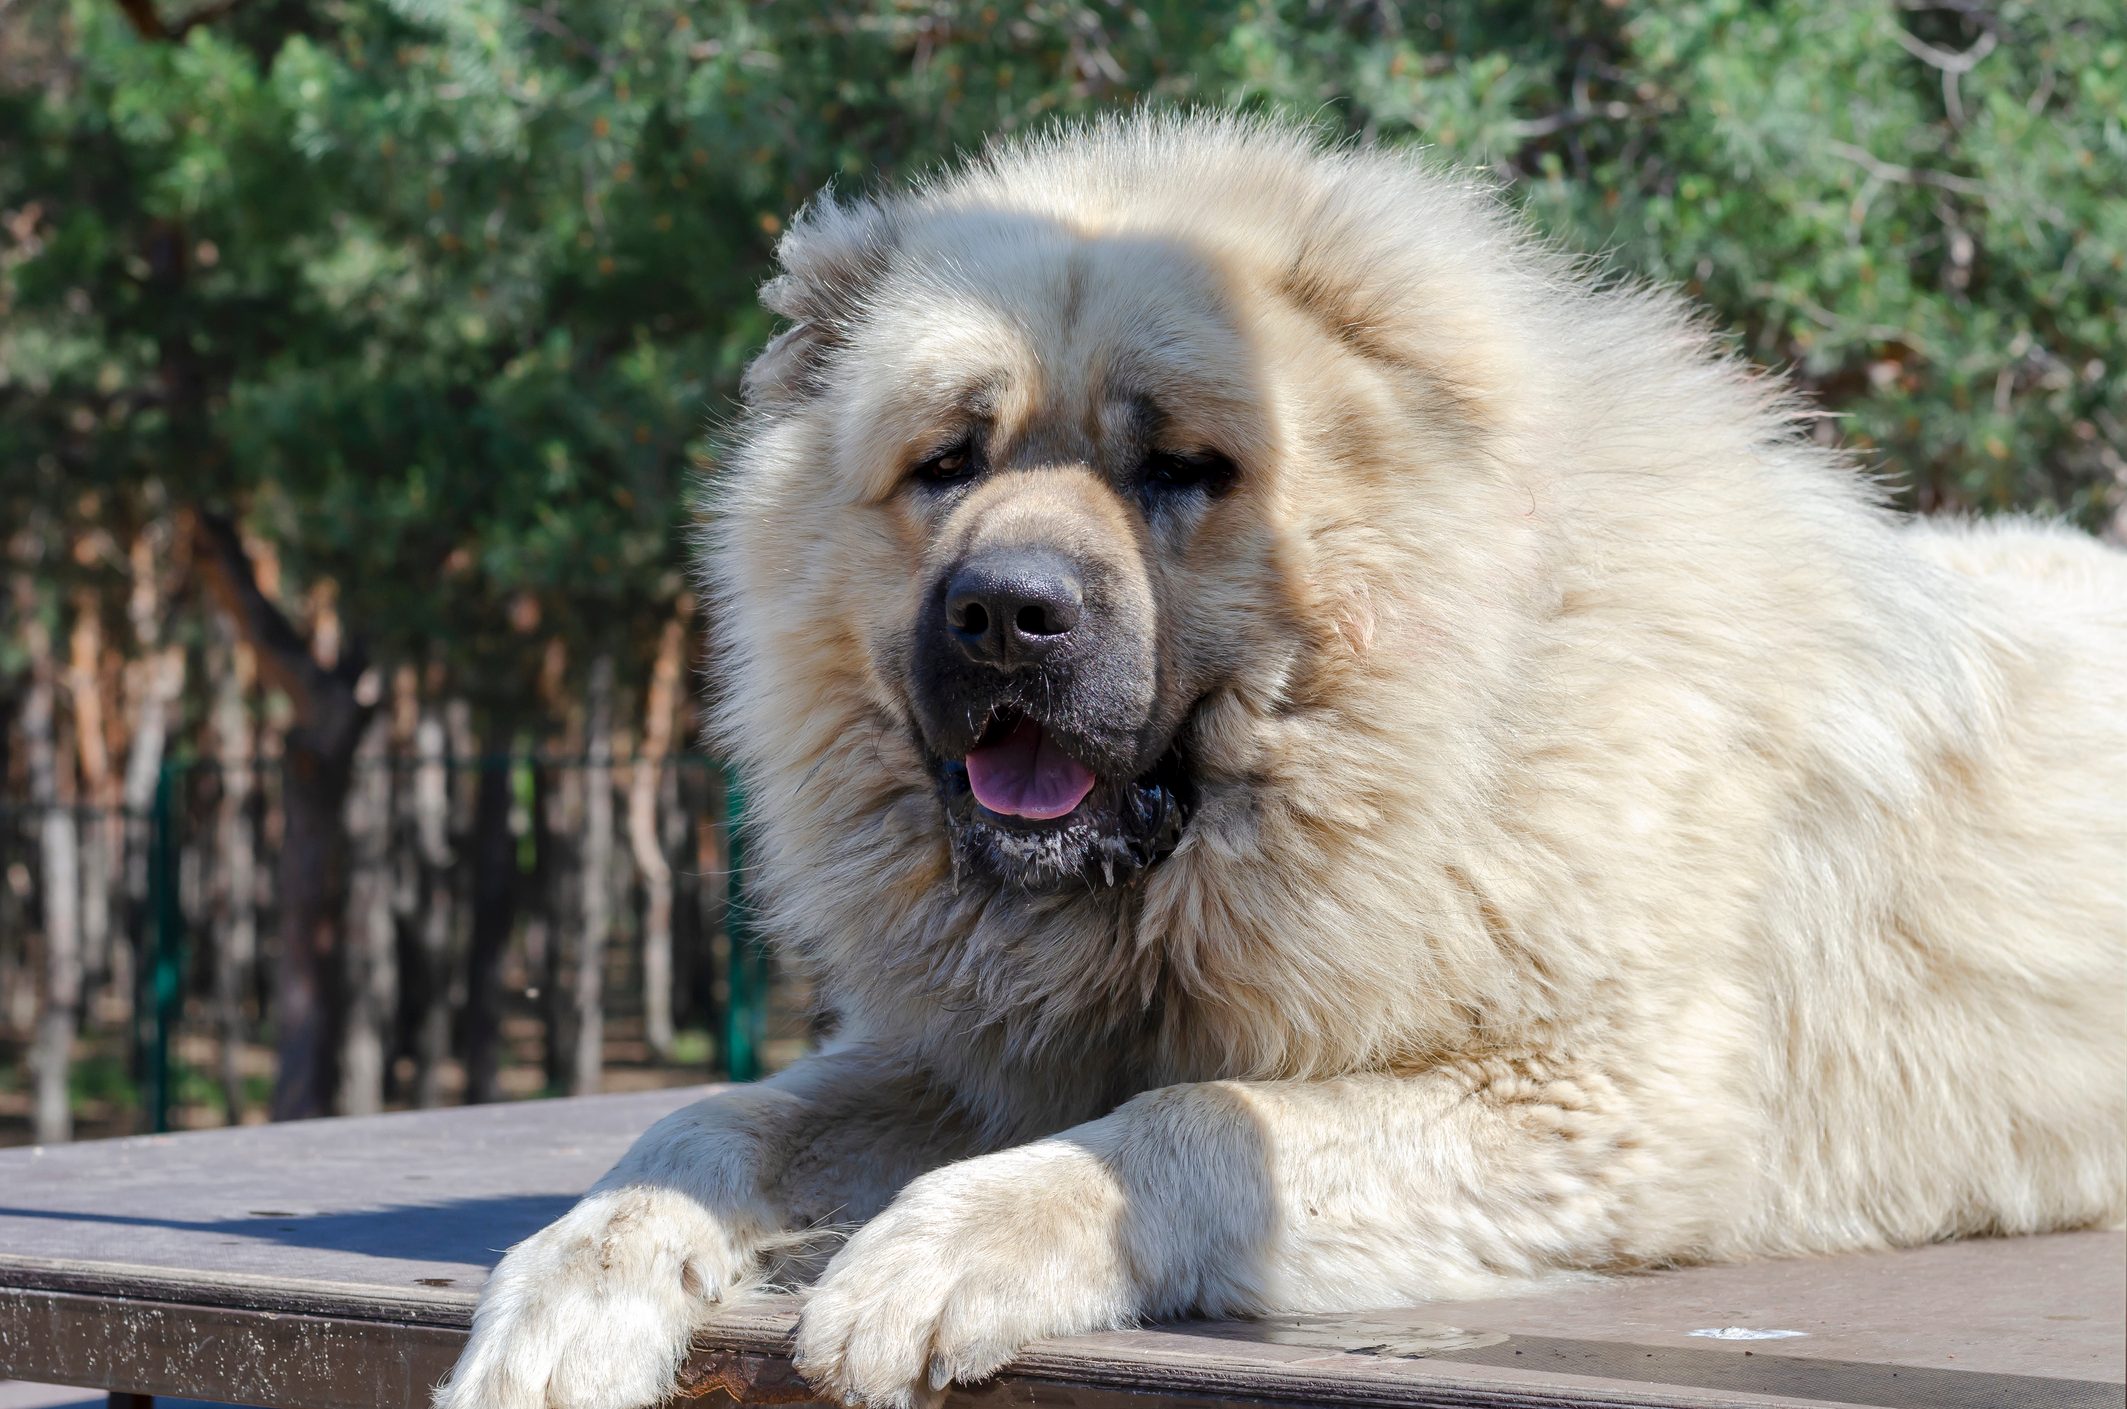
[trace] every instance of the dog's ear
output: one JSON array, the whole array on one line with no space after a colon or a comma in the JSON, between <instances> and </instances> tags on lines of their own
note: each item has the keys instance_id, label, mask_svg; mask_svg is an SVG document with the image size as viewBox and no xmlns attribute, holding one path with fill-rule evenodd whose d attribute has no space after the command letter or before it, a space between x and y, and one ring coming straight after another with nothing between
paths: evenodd
<instances>
[{"instance_id":1,"label":"dog's ear","mask_svg":"<svg viewBox=\"0 0 2127 1409\"><path fill-rule=\"evenodd\" d=\"M760 296L765 308L790 320L791 326L775 336L749 365L742 380L742 396L751 407L770 407L798 402L818 391L818 374L829 353L842 342L861 311L865 295L887 266L895 242L890 217L883 207L869 200L840 203L825 191L798 214L776 248L779 273L763 286Z\"/></svg>"}]
</instances>

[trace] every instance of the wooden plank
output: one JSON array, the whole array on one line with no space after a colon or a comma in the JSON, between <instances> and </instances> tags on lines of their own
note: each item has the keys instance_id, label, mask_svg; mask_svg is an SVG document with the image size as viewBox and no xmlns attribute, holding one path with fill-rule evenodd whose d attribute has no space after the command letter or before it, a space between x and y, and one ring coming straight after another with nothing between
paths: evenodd
<instances>
[{"instance_id":1,"label":"wooden plank","mask_svg":"<svg viewBox=\"0 0 2127 1409\"><path fill-rule=\"evenodd\" d=\"M1022 1366L1058 1379L1120 1377L1158 1380L1179 1363L1191 1384L1235 1374L1275 1375L1277 1359L1319 1359L1321 1350L1349 1353L1439 1327L1448 1314L1483 1333L1512 1336L1517 1350L1540 1347L1555 1361L1614 1362L1619 1351L1642 1358L1664 1351L1661 1365L1641 1369L1719 1385L1727 1368L1754 1357L1761 1380L1805 1347L1812 1362L1944 1370L1977 1385L1985 1377L2079 1379L2116 1385L2121 1377L2122 1242L2116 1235L2091 1234L2007 1242L1972 1242L1891 1255L1716 1268L1598 1282L1546 1295L1336 1317L1160 1329L1049 1343L1032 1351ZM0 1280L93 1296L177 1301L458 1329L465 1326L471 1299L463 1292L439 1290L423 1295L111 1264L97 1267L0 1256ZM718 1323L717 1347L737 1353L774 1353L785 1343L792 1317L786 1306L773 1302ZM1689 1339L1692 1319L1806 1330L1805 1337L1755 1356ZM1364 1378L1401 1378L1376 1365L1344 1360ZM1895 1356L1864 1359L1888 1337L1902 1341ZM1325 1394L1329 1387L1311 1379L1291 1387L1295 1393ZM1452 1351L1428 1357L1435 1369L1459 1356ZM1908 1374L1897 1391L1924 1382Z\"/></svg>"},{"instance_id":2,"label":"wooden plank","mask_svg":"<svg viewBox=\"0 0 2127 1409\"><path fill-rule=\"evenodd\" d=\"M127 1393L211 1400L284 1409L413 1409L426 1404L428 1388L448 1370L465 1338L462 1331L340 1318L326 1318L0 1288L0 1375Z\"/></svg>"},{"instance_id":3,"label":"wooden plank","mask_svg":"<svg viewBox=\"0 0 2127 1409\"><path fill-rule=\"evenodd\" d=\"M521 1103L0 1151L0 1255L316 1286L418 1295L441 1291L469 1306L499 1253L562 1213L657 1117L705 1095L707 1087L587 1099Z\"/></svg>"},{"instance_id":4,"label":"wooden plank","mask_svg":"<svg viewBox=\"0 0 2127 1409\"><path fill-rule=\"evenodd\" d=\"M997 1382L948 1395L950 1406L1281 1405L1558 1407L1602 1405L1697 1409L1839 1403L1902 1409L1986 1409L2009 1405L2099 1409L2121 1402L2118 1385L1776 1356L1757 1358L1714 1352L1635 1352L1631 1347L1534 1337L1500 1339L1476 1364L1407 1364L1408 1374L1384 1375L1362 1355L1343 1364L1320 1354L1280 1363L1139 1346L1133 1355L1038 1347ZM463 1345L462 1330L340 1317L315 1317L78 1295L0 1290L0 1340L8 1373L128 1393L214 1398L288 1409L417 1409ZM787 1313L770 1313L744 1337L757 1348L704 1347L689 1361L684 1399L705 1403L808 1405L815 1402L788 1362ZM1312 1350L1332 1349L1342 1339L1324 1322ZM1515 1365L1511 1356L1542 1357L1542 1364ZM1187 1342L1193 1331L1157 1333Z\"/></svg>"},{"instance_id":5,"label":"wooden plank","mask_svg":"<svg viewBox=\"0 0 2127 1409\"><path fill-rule=\"evenodd\" d=\"M458 1353L478 1287L500 1252L566 1207L657 1116L702 1094L692 1090L501 1106L0 1152L0 1374L106 1389L308 1409L416 1407ZM1962 1243L1898 1253L1587 1280L1528 1296L1345 1315L1158 1327L1036 1344L995 1384L954 1392L959 1405L1670 1406L1674 1409L1841 1403L1896 1409L2127 1406L2127 1236L2089 1232L2041 1239ZM695 1402L807 1403L787 1357L794 1305L767 1299L719 1318L688 1367ZM1693 1334L1737 1325L1800 1332L1783 1340L1730 1343Z\"/></svg>"},{"instance_id":6,"label":"wooden plank","mask_svg":"<svg viewBox=\"0 0 2127 1409\"><path fill-rule=\"evenodd\" d=\"M215 1307L0 1289L0 1366L7 1374L131 1394L210 1398L277 1409L420 1409L463 1343L463 1331L398 1323L289 1315ZM1378 1406L1382 1409L1566 1409L1570 1406L1651 1406L1655 1409L1735 1409L1739 1406L1799 1404L1755 1395L1697 1394L1650 1386L1540 1385L1442 1375L1402 1384L1304 1367L1264 1378L1242 1365L1164 1363L1116 1374L1116 1367L1065 1354L1052 1367L1039 1358L990 1384L949 1394L944 1409L1012 1405L1115 1409L1137 1406L1206 1409L1216 1406ZM690 1359L678 1404L818 1405L789 1362L787 1338L778 1337L769 1349L702 1348Z\"/></svg>"}]
</instances>

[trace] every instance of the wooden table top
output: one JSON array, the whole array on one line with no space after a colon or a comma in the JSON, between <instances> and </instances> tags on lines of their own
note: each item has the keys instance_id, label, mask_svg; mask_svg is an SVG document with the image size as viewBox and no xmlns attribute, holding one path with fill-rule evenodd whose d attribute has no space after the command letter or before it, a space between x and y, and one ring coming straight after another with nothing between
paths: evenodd
<instances>
[{"instance_id":1,"label":"wooden table top","mask_svg":"<svg viewBox=\"0 0 2127 1409\"><path fill-rule=\"evenodd\" d=\"M0 1151L0 1377L296 1409L391 1409L419 1405L456 1356L480 1283L503 1249L558 1215L653 1119L701 1093L665 1091ZM1522 1297L1244 1323L1195 1323L1044 1342L1029 1349L996 1383L953 1394L950 1403L1059 1405L1708 1406L1846 1404L1898 1409L2012 1409L2127 1405L2127 1234L2095 1232L1944 1245L1896 1253L1591 1279ZM713 1326L690 1362L688 1384L703 1403L804 1401L787 1359L791 1304L774 1300Z\"/></svg>"}]
</instances>

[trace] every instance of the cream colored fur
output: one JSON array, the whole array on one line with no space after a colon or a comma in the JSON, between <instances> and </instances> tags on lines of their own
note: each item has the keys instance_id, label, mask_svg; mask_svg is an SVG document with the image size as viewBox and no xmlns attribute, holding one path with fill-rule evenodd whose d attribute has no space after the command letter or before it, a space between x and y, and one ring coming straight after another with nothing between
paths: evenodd
<instances>
[{"instance_id":1,"label":"cream colored fur","mask_svg":"<svg viewBox=\"0 0 2127 1409\"><path fill-rule=\"evenodd\" d=\"M1177 1313L1353 1308L1491 1292L1578 1270L1827 1252L2117 1221L2127 1209L2127 559L2061 527L1902 521L1845 460L1798 437L1781 385L1737 365L1671 295L1603 283L1535 242L1481 188L1415 160L1231 119L1130 117L1007 147L926 188L873 203L818 202L788 235L770 302L794 324L757 362L706 555L719 615L719 737L747 774L761 902L789 960L815 976L842 1024L827 1052L661 1122L575 1212L507 1255L442 1409L626 1409L664 1393L691 1332L810 1228L861 1224L807 1296L798 1353L817 1385L852 1402L901 1405L993 1370L1029 1339ZM1147 527L1115 500L1116 548L1141 563L1163 638L1162 678L1202 692L1189 732L1205 796L1179 851L1132 886L1036 900L956 875L908 718L904 644L944 533L900 484L974 387L1000 426L1062 435L1053 465L984 488L994 497L1092 494L1069 446L1100 444L1120 392L1157 397L1184 436L1222 447L1241 467L1237 491L1178 526Z\"/></svg>"}]
</instances>

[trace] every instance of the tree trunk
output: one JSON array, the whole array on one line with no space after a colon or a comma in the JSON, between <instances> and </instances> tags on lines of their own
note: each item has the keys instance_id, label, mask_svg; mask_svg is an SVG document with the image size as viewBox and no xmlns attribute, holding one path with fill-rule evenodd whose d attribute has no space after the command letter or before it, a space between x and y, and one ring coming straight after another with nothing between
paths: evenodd
<instances>
[{"instance_id":1,"label":"tree trunk","mask_svg":"<svg viewBox=\"0 0 2127 1409\"><path fill-rule=\"evenodd\" d=\"M347 811L349 865L343 970L348 994L347 1018L342 1036L339 1112L348 1115L373 1114L383 1109L386 1066L391 1051L390 1030L396 1007L396 930L392 913L390 861L392 782L386 732L371 728L356 755Z\"/></svg>"},{"instance_id":2,"label":"tree trunk","mask_svg":"<svg viewBox=\"0 0 2127 1409\"><path fill-rule=\"evenodd\" d=\"M586 749L583 771L584 823L581 864L582 920L575 993L576 1026L572 1092L587 1095L599 1090L603 1061L603 972L611 921L610 897L614 848L614 799L612 757L614 663L610 654L600 654L593 663L587 694Z\"/></svg>"},{"instance_id":3,"label":"tree trunk","mask_svg":"<svg viewBox=\"0 0 2127 1409\"><path fill-rule=\"evenodd\" d=\"M131 725L122 789L127 837L125 869L126 926L133 943L113 951L111 990L129 1002L134 991L132 966L142 963L150 927L150 836L145 819L153 803L164 760L168 720L184 690L187 660L183 645L162 645L168 595L164 578L170 554L168 515L159 512L146 524L129 549L130 589L128 613L137 658L126 672ZM149 500L159 503L159 488L150 485Z\"/></svg>"},{"instance_id":4,"label":"tree trunk","mask_svg":"<svg viewBox=\"0 0 2127 1409\"><path fill-rule=\"evenodd\" d=\"M339 1050L347 1000L338 961L346 890L346 841L343 815L352 761L298 729L289 730L283 781L284 834L276 872L279 910L274 995L277 1072L272 1112L275 1121L327 1115L334 1107L339 1083Z\"/></svg>"},{"instance_id":5,"label":"tree trunk","mask_svg":"<svg viewBox=\"0 0 2127 1409\"><path fill-rule=\"evenodd\" d=\"M427 995L426 964L421 945L420 921L423 910L423 869L419 846L417 735L420 712L419 673L411 664L400 664L392 674L387 750L394 762L391 811L387 823L386 863L396 983L394 1008L389 1017L382 1094L387 1106L399 1102L405 1094L399 1077L401 1057L419 1077L419 1032Z\"/></svg>"},{"instance_id":6,"label":"tree trunk","mask_svg":"<svg viewBox=\"0 0 2127 1409\"><path fill-rule=\"evenodd\" d=\"M467 1101L481 1103L498 1100L502 995L501 966L514 923L516 892L516 847L510 826L511 772L507 759L508 740L505 735L497 740L502 746L480 761L472 840L473 880L472 921L467 977L466 1040Z\"/></svg>"},{"instance_id":7,"label":"tree trunk","mask_svg":"<svg viewBox=\"0 0 2127 1409\"><path fill-rule=\"evenodd\" d=\"M549 755L535 767L532 823L534 827L537 910L527 928L527 946L537 967L544 1046L544 1086L550 1094L566 1090L572 1080L574 1046L569 974L580 909L580 836L582 812L582 772L576 765L583 751L583 700L569 689L567 645L557 636L546 643L539 672L538 697L547 714L561 724L560 737L549 744Z\"/></svg>"},{"instance_id":8,"label":"tree trunk","mask_svg":"<svg viewBox=\"0 0 2127 1409\"><path fill-rule=\"evenodd\" d=\"M728 1031L730 957L732 946L731 820L729 787L722 767L706 770L702 782L704 823L696 829L696 873L704 936L702 975L698 990L703 1002L705 1022L713 1037L713 1070L729 1070Z\"/></svg>"},{"instance_id":9,"label":"tree trunk","mask_svg":"<svg viewBox=\"0 0 2127 1409\"><path fill-rule=\"evenodd\" d=\"M99 978L108 972L111 937L110 910L112 855L110 823L119 803L108 748L102 669L104 654L100 607L93 593L84 591L76 597L67 682L81 782L79 795L84 805L77 830L80 871L79 935L83 998L90 978Z\"/></svg>"},{"instance_id":10,"label":"tree trunk","mask_svg":"<svg viewBox=\"0 0 2127 1409\"><path fill-rule=\"evenodd\" d=\"M698 982L704 939L701 924L699 882L692 865L694 819L687 802L691 795L688 780L698 770L676 759L661 779L658 802L660 835L665 854L674 860L673 939L673 1004L675 1028L698 1027L701 1022Z\"/></svg>"},{"instance_id":11,"label":"tree trunk","mask_svg":"<svg viewBox=\"0 0 2127 1409\"><path fill-rule=\"evenodd\" d=\"M578 901L575 836L581 811L581 779L574 768L562 768L543 762L535 769L535 797L533 811L538 909L527 926L527 951L539 984L539 1007L543 1032L544 1085L549 1092L563 1091L569 1083L573 1050L568 992L569 935L574 932Z\"/></svg>"},{"instance_id":12,"label":"tree trunk","mask_svg":"<svg viewBox=\"0 0 2127 1409\"><path fill-rule=\"evenodd\" d=\"M289 695L296 717L285 738L282 799L283 833L277 862L278 914L274 1012L278 1064L272 1116L281 1120L326 1115L336 1104L346 994L341 979L340 951L346 896L347 837L344 812L355 753L374 710L376 691L358 642L343 640L322 659L262 591L234 523L219 514L198 514L200 562L210 589L258 655L262 670Z\"/></svg>"},{"instance_id":13,"label":"tree trunk","mask_svg":"<svg viewBox=\"0 0 2127 1409\"><path fill-rule=\"evenodd\" d=\"M628 802L628 838L644 896L642 974L646 1042L653 1060L662 1063L670 1054L673 1036L673 875L658 827L658 802L670 748L689 605L684 598L679 615L664 627L647 691L641 745L631 773Z\"/></svg>"},{"instance_id":14,"label":"tree trunk","mask_svg":"<svg viewBox=\"0 0 2127 1409\"><path fill-rule=\"evenodd\" d=\"M257 955L257 877L253 818L256 748L248 700L256 668L253 653L224 622L221 627L211 725L221 787L214 821L217 864L213 894L213 1002L219 1049L219 1080L229 1124L241 1124L246 1104L241 1060L246 1038L244 995Z\"/></svg>"},{"instance_id":15,"label":"tree trunk","mask_svg":"<svg viewBox=\"0 0 2127 1409\"><path fill-rule=\"evenodd\" d=\"M452 864L449 799L449 746L444 722L433 705L423 705L413 732L417 762L411 792L417 871L415 924L420 960L415 1018L416 1104L425 1110L442 1104L444 1074L450 1053L450 944L453 917Z\"/></svg>"},{"instance_id":16,"label":"tree trunk","mask_svg":"<svg viewBox=\"0 0 2127 1409\"><path fill-rule=\"evenodd\" d=\"M130 745L126 704L127 654L121 644L106 637L100 674L106 737L104 752L109 770L98 791L97 853L92 866L85 867L85 905L93 902L103 913L95 922L105 936L85 979L84 1022L124 1029L130 1014L130 990L122 994L115 985L121 973L130 979L125 926L128 915L123 884L130 825L123 798L123 763Z\"/></svg>"},{"instance_id":17,"label":"tree trunk","mask_svg":"<svg viewBox=\"0 0 2127 1409\"><path fill-rule=\"evenodd\" d=\"M40 890L43 914L43 996L30 1063L34 1073L33 1130L39 1144L61 1143L72 1137L69 1079L72 1042L78 1027L81 983L78 855L71 768L57 706L59 672L49 631L23 592L25 627L23 634L30 665L30 684L21 719L31 804L40 817Z\"/></svg>"}]
</instances>

